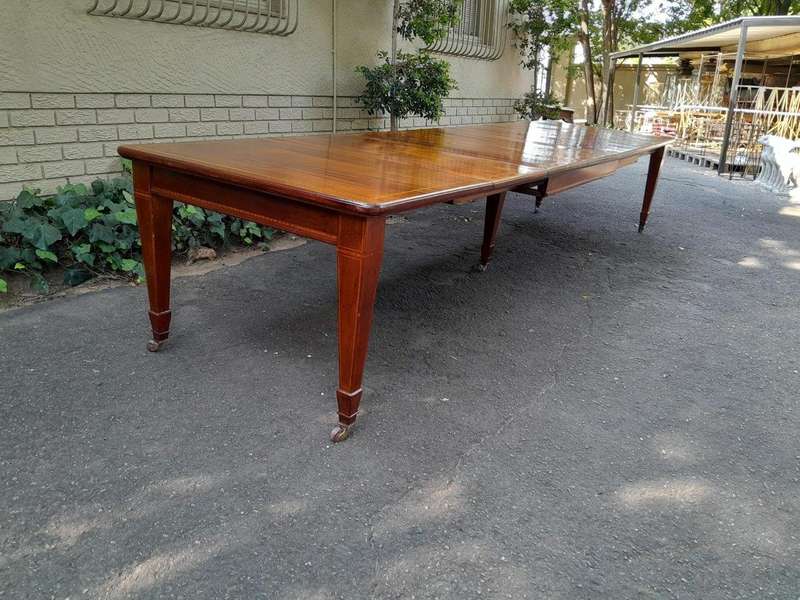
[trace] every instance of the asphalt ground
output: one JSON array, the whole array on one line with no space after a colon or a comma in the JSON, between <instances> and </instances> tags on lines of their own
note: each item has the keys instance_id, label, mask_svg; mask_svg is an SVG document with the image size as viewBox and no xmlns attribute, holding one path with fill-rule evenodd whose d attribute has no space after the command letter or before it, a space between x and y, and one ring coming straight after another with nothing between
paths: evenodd
<instances>
[{"instance_id":1,"label":"asphalt ground","mask_svg":"<svg viewBox=\"0 0 800 600\"><path fill-rule=\"evenodd\" d=\"M327 436L336 419L336 294L334 248L313 242L204 275L174 281L172 337L162 353L148 354L145 288L122 287L0 313L0 598L354 599L601 598L793 599L800 597L800 355L800 206L762 191L752 182L732 181L668 158L645 233L636 233L646 162L547 201L536 215L530 197L508 197L493 262L486 273L475 272L482 232L483 204L434 206L389 225L360 417L351 440L331 446Z\"/></svg>"}]
</instances>

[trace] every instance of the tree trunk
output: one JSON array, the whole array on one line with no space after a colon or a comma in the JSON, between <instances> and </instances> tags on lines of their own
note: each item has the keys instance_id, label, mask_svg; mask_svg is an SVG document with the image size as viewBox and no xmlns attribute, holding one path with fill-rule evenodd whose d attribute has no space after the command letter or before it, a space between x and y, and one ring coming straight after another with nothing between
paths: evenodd
<instances>
[{"instance_id":1,"label":"tree trunk","mask_svg":"<svg viewBox=\"0 0 800 600\"><path fill-rule=\"evenodd\" d=\"M589 4L588 0L581 0L579 14L579 40L583 49L584 59L584 78L586 86L587 104L587 124L595 124L597 121L597 107L591 47L589 33Z\"/></svg>"},{"instance_id":2,"label":"tree trunk","mask_svg":"<svg viewBox=\"0 0 800 600\"><path fill-rule=\"evenodd\" d=\"M551 95L552 93L552 79L555 62L555 57L551 54L549 57L546 73L544 94Z\"/></svg>"},{"instance_id":3,"label":"tree trunk","mask_svg":"<svg viewBox=\"0 0 800 600\"><path fill-rule=\"evenodd\" d=\"M574 47L569 55L566 76L566 81L563 101L565 106L569 108L572 97L572 89L574 82ZM574 40L572 45L574 46Z\"/></svg>"},{"instance_id":4,"label":"tree trunk","mask_svg":"<svg viewBox=\"0 0 800 600\"><path fill-rule=\"evenodd\" d=\"M600 124L607 127L613 120L613 87L616 63L611 58L611 54L617 50L617 36L618 0L602 0L601 4L603 13L602 44L602 70L603 77L600 114Z\"/></svg>"},{"instance_id":5,"label":"tree trunk","mask_svg":"<svg viewBox=\"0 0 800 600\"><path fill-rule=\"evenodd\" d=\"M788 13L792 3L791 0L776 0L774 7L774 15L788 15ZM765 12L759 14L769 14Z\"/></svg>"},{"instance_id":6,"label":"tree trunk","mask_svg":"<svg viewBox=\"0 0 800 600\"><path fill-rule=\"evenodd\" d=\"M614 85L616 70L616 61L612 61L609 73L607 84L608 93L606 101L606 125L610 127L614 127Z\"/></svg>"},{"instance_id":7,"label":"tree trunk","mask_svg":"<svg viewBox=\"0 0 800 600\"><path fill-rule=\"evenodd\" d=\"M397 61L398 31L399 14L401 2L401 0L394 0L393 5L392 24L391 55L390 56L391 64L394 72L393 75L393 80L396 80L397 76L397 71L396 67ZM398 119L396 115L390 113L390 127L391 131L398 131Z\"/></svg>"}]
</instances>

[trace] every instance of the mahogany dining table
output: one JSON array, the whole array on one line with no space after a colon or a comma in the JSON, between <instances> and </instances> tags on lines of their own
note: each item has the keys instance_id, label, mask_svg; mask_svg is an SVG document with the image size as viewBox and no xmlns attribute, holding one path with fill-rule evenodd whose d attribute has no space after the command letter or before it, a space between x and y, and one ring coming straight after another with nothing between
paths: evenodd
<instances>
[{"instance_id":1,"label":"mahogany dining table","mask_svg":"<svg viewBox=\"0 0 800 600\"><path fill-rule=\"evenodd\" d=\"M134 192L146 278L152 336L147 350L158 351L168 339L171 319L170 298L171 241L173 201L187 203L334 245L337 251L339 377L337 394L339 423L330 436L334 443L346 439L357 416L362 395L362 381L382 257L386 217L442 202L464 202L487 197L480 267L485 269L491 257L507 191L535 196L537 209L545 197L606 176L648 154L649 166L639 221L639 232L645 227L665 150L671 139L551 121L517 122L469 126L256 139L252 138L120 146L119 154L133 161Z\"/></svg>"}]
</instances>

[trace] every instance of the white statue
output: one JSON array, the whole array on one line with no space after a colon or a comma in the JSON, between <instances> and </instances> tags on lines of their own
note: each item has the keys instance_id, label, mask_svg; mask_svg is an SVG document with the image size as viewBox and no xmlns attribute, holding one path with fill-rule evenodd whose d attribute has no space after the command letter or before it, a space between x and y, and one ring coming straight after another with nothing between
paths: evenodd
<instances>
[{"instance_id":1,"label":"white statue","mask_svg":"<svg viewBox=\"0 0 800 600\"><path fill-rule=\"evenodd\" d=\"M764 135L757 140L763 147L761 158L761 170L756 181L768 190L780 195L789 195L790 191L797 187L800 176L800 140L794 140L772 135Z\"/></svg>"}]
</instances>

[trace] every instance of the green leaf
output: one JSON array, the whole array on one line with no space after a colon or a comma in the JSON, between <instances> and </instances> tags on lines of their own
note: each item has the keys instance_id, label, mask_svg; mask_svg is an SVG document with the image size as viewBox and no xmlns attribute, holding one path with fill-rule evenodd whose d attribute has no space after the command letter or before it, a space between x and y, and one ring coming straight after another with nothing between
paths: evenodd
<instances>
[{"instance_id":1,"label":"green leaf","mask_svg":"<svg viewBox=\"0 0 800 600\"><path fill-rule=\"evenodd\" d=\"M101 216L103 214L95 208L91 207L84 210L84 217L87 223L88 223Z\"/></svg>"},{"instance_id":2,"label":"green leaf","mask_svg":"<svg viewBox=\"0 0 800 600\"><path fill-rule=\"evenodd\" d=\"M20 254L20 262L24 263L28 265L32 265L37 262L37 258L33 248L26 247L21 249Z\"/></svg>"},{"instance_id":3,"label":"green leaf","mask_svg":"<svg viewBox=\"0 0 800 600\"><path fill-rule=\"evenodd\" d=\"M134 205L135 203L134 198L132 194L126 190L122 190L122 194L125 199L129 204Z\"/></svg>"},{"instance_id":4,"label":"green leaf","mask_svg":"<svg viewBox=\"0 0 800 600\"><path fill-rule=\"evenodd\" d=\"M35 252L38 257L44 260L51 261L49 262L57 263L58 259L56 255L50 251L38 249Z\"/></svg>"},{"instance_id":5,"label":"green leaf","mask_svg":"<svg viewBox=\"0 0 800 600\"><path fill-rule=\"evenodd\" d=\"M37 195L38 190L33 190L25 189L16 197L16 203L18 207L24 210L27 210L32 208L44 206L45 202L45 199Z\"/></svg>"},{"instance_id":6,"label":"green leaf","mask_svg":"<svg viewBox=\"0 0 800 600\"><path fill-rule=\"evenodd\" d=\"M137 225L137 220L136 211L131 209L126 209L115 213L114 217L115 216L120 223L132 225Z\"/></svg>"},{"instance_id":7,"label":"green leaf","mask_svg":"<svg viewBox=\"0 0 800 600\"><path fill-rule=\"evenodd\" d=\"M17 248L4 246L0 244L0 271L11 267L20 260L21 254Z\"/></svg>"},{"instance_id":8,"label":"green leaf","mask_svg":"<svg viewBox=\"0 0 800 600\"><path fill-rule=\"evenodd\" d=\"M123 271L128 272L135 271L140 264L138 261L131 259L122 259L120 262L120 266Z\"/></svg>"},{"instance_id":9,"label":"green leaf","mask_svg":"<svg viewBox=\"0 0 800 600\"><path fill-rule=\"evenodd\" d=\"M49 246L58 241L63 237L60 231L48 223L38 223L33 229L32 235L27 235L23 234L26 238L30 240L35 247L44 250L48 250Z\"/></svg>"},{"instance_id":10,"label":"green leaf","mask_svg":"<svg viewBox=\"0 0 800 600\"><path fill-rule=\"evenodd\" d=\"M7 283L4 279L0 278L0 293L6 293L8 292L8 288Z\"/></svg>"},{"instance_id":11,"label":"green leaf","mask_svg":"<svg viewBox=\"0 0 800 600\"><path fill-rule=\"evenodd\" d=\"M91 244L85 243L72 246L71 250L75 259L89 265L94 266L95 256L92 252Z\"/></svg>"},{"instance_id":12,"label":"green leaf","mask_svg":"<svg viewBox=\"0 0 800 600\"><path fill-rule=\"evenodd\" d=\"M80 255L76 257L79 261L84 263L90 266L94 266L95 262L95 255L91 253L86 253Z\"/></svg>"},{"instance_id":13,"label":"green leaf","mask_svg":"<svg viewBox=\"0 0 800 600\"><path fill-rule=\"evenodd\" d=\"M79 231L88 225L89 221L86 217L86 213L91 209L85 209L76 208L72 209L66 209L60 217L71 236L75 236Z\"/></svg>"},{"instance_id":14,"label":"green leaf","mask_svg":"<svg viewBox=\"0 0 800 600\"><path fill-rule=\"evenodd\" d=\"M14 269L17 270L24 270L27 268L25 264L20 262L18 262L14 265Z\"/></svg>"},{"instance_id":15,"label":"green leaf","mask_svg":"<svg viewBox=\"0 0 800 600\"><path fill-rule=\"evenodd\" d=\"M28 232L32 231L34 220L26 217L21 213L12 216L2 224L2 230L7 233L10 233L24 235Z\"/></svg>"},{"instance_id":16,"label":"green leaf","mask_svg":"<svg viewBox=\"0 0 800 600\"><path fill-rule=\"evenodd\" d=\"M91 228L90 233L90 242L102 241L113 245L116 236L113 228L103 224L94 223Z\"/></svg>"},{"instance_id":17,"label":"green leaf","mask_svg":"<svg viewBox=\"0 0 800 600\"><path fill-rule=\"evenodd\" d=\"M89 192L88 188L84 184L81 183L77 184L67 184L58 188L59 193L72 194L78 196L87 196Z\"/></svg>"}]
</instances>

